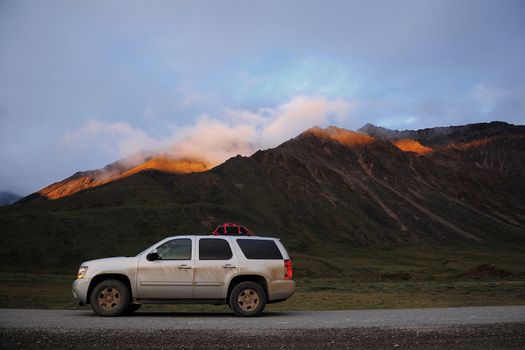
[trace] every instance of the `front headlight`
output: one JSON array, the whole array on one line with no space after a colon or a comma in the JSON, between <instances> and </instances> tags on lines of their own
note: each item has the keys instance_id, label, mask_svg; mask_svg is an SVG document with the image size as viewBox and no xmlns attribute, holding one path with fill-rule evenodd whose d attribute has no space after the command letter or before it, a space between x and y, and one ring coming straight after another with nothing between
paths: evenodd
<instances>
[{"instance_id":1,"label":"front headlight","mask_svg":"<svg viewBox=\"0 0 525 350\"><path fill-rule=\"evenodd\" d=\"M87 272L88 268L88 266L81 266L78 271L77 275L77 279L83 279L85 276Z\"/></svg>"}]
</instances>

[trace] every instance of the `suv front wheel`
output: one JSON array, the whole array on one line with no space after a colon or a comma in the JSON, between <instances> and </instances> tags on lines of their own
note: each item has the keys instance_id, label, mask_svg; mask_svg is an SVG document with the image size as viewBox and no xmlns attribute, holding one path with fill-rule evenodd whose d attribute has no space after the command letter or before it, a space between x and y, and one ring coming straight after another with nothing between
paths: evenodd
<instances>
[{"instance_id":1,"label":"suv front wheel","mask_svg":"<svg viewBox=\"0 0 525 350\"><path fill-rule=\"evenodd\" d=\"M123 314L128 310L130 303L130 293L126 285L118 280L109 279L99 282L94 288L90 296L90 303L93 310L98 316L119 316Z\"/></svg>"},{"instance_id":2,"label":"suv front wheel","mask_svg":"<svg viewBox=\"0 0 525 350\"><path fill-rule=\"evenodd\" d=\"M248 281L246 282L242 282L235 286L232 290L229 297L229 304L233 312L238 316L257 316L261 314L265 307L266 303L266 295L264 290L258 283Z\"/></svg>"}]
</instances>

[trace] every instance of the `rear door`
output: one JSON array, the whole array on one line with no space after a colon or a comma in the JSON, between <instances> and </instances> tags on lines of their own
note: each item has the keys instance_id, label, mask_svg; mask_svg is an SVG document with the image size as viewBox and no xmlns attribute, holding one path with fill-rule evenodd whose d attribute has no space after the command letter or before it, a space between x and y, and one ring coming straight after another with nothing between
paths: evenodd
<instances>
[{"instance_id":1,"label":"rear door","mask_svg":"<svg viewBox=\"0 0 525 350\"><path fill-rule=\"evenodd\" d=\"M214 237L208 236L206 237L197 237L197 257L195 261L195 277L194 298L205 299L222 299L226 298L229 281L239 274L238 260L231 245L231 239L228 237Z\"/></svg>"},{"instance_id":2,"label":"rear door","mask_svg":"<svg viewBox=\"0 0 525 350\"><path fill-rule=\"evenodd\" d=\"M163 243L157 247L159 259L154 261L149 261L145 258L147 254L143 254L139 261L137 273L137 298L142 299L191 299L193 296L193 285L195 246L195 238L183 237L173 239Z\"/></svg>"}]
</instances>

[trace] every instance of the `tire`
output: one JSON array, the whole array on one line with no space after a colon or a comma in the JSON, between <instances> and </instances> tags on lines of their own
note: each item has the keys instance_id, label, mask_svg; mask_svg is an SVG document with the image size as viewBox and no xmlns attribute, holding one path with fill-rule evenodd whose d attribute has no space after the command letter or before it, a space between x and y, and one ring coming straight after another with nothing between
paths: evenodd
<instances>
[{"instance_id":1,"label":"tire","mask_svg":"<svg viewBox=\"0 0 525 350\"><path fill-rule=\"evenodd\" d=\"M130 315L132 314L139 309L142 305L143 304L129 304L128 308L127 308L125 313L126 315Z\"/></svg>"},{"instance_id":2,"label":"tire","mask_svg":"<svg viewBox=\"0 0 525 350\"><path fill-rule=\"evenodd\" d=\"M90 296L90 304L95 314L105 317L111 317L123 315L127 311L130 304L130 292L126 285L118 280L109 279L99 282L94 288Z\"/></svg>"},{"instance_id":3,"label":"tire","mask_svg":"<svg viewBox=\"0 0 525 350\"><path fill-rule=\"evenodd\" d=\"M242 282L235 286L232 290L229 297L229 303L230 307L235 314L235 315L243 317L258 316L262 313L265 307L267 299L265 291L258 283L248 281L246 282Z\"/></svg>"}]
</instances>

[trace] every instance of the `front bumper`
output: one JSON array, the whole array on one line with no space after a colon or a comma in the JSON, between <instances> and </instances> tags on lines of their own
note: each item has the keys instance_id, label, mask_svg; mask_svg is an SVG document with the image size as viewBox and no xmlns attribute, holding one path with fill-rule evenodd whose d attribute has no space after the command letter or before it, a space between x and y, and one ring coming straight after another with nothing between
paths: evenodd
<instances>
[{"instance_id":1,"label":"front bumper","mask_svg":"<svg viewBox=\"0 0 525 350\"><path fill-rule=\"evenodd\" d=\"M78 279L73 282L72 288L72 292L73 296L79 303L79 305L83 305L87 304L87 295L90 283L90 279Z\"/></svg>"}]
</instances>

